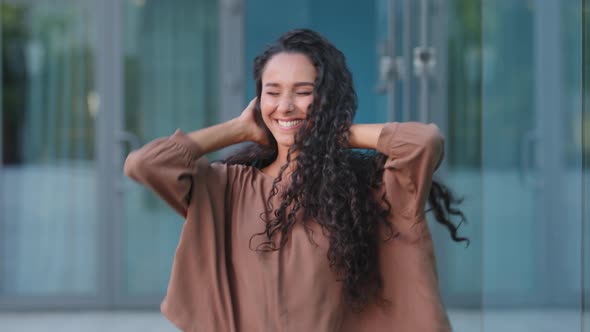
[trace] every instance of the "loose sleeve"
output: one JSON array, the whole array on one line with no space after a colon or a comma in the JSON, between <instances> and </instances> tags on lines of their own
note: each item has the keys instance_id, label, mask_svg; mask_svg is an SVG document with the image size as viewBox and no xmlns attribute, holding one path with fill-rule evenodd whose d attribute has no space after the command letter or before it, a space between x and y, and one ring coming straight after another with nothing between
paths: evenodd
<instances>
[{"instance_id":1,"label":"loose sleeve","mask_svg":"<svg viewBox=\"0 0 590 332\"><path fill-rule=\"evenodd\" d=\"M188 207L191 197L191 193L194 177L199 168L208 165L199 146L184 133L178 129L172 136L156 139L148 143L141 148L130 153L125 161L124 170L125 175L151 189L182 216L186 217Z\"/></svg>"},{"instance_id":2,"label":"loose sleeve","mask_svg":"<svg viewBox=\"0 0 590 332\"><path fill-rule=\"evenodd\" d=\"M430 191L433 174L442 161L444 153L444 139L436 125L413 122L404 122L402 123L389 123L385 125L380 134L377 147L380 152L388 156L385 166L384 177L384 182L393 211L399 211L404 217L413 218L423 215L426 200Z\"/></svg>"},{"instance_id":3,"label":"loose sleeve","mask_svg":"<svg viewBox=\"0 0 590 332\"><path fill-rule=\"evenodd\" d=\"M431 186L433 173L441 163L444 151L444 139L436 125L412 122L386 124L383 128L378 141L378 150L387 156L383 178L387 199L391 206L391 219L396 237L388 241L384 241L380 247L379 262L383 280L383 296L392 305L383 307L375 306L375 310L365 316L363 328L353 330L390 331L393 325L396 331L409 332L417 331L432 332L451 332L451 328L440 293L436 268L436 261L432 239L426 219L424 208Z\"/></svg>"}]
</instances>

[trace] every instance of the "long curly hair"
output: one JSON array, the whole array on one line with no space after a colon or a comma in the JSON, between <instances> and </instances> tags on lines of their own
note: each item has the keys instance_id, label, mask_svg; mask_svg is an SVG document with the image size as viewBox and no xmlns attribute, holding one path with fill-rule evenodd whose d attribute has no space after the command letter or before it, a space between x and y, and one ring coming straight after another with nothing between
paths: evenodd
<instances>
[{"instance_id":1,"label":"long curly hair","mask_svg":"<svg viewBox=\"0 0 590 332\"><path fill-rule=\"evenodd\" d=\"M298 213L303 213L301 220L311 242L313 241L308 223L309 219L319 224L329 240L327 258L330 266L343 283L344 299L352 308L361 309L371 301L382 302L380 295L382 288L378 260L378 247L382 238L379 230L386 230L386 240L396 236L396 232L387 217L393 212L384 195L376 198L375 192L381 188L386 156L375 151L363 152L351 149L349 144L350 130L357 107L357 98L353 85L352 75L347 67L344 55L326 39L314 31L306 29L298 29L287 32L255 58L253 69L257 96L256 115L257 121L267 132L269 145L252 144L235 153L223 162L230 164L239 164L252 166L261 169L272 163L277 157L277 142L263 122L259 103L262 91L262 76L266 63L275 55L283 52L303 54L308 57L315 67L317 72L313 94L314 98L307 112L306 125L297 132L294 144L290 147L286 164L280 169L278 177L274 180L271 194L267 202L267 210L260 215L266 223L264 231L253 236L264 236L266 240L254 250L265 251L279 250L288 240L290 231L296 222ZM447 227L454 241L469 241L457 235L458 226L449 220L449 215L458 215L463 223L464 214L451 205L459 202L444 185L433 181L428 201L437 221ZM295 163L288 187L279 193L278 185L282 181L283 173L291 163ZM279 194L281 204L275 210L270 200ZM297 151L297 156L292 158L293 151ZM276 243L276 234L280 240Z\"/></svg>"}]
</instances>

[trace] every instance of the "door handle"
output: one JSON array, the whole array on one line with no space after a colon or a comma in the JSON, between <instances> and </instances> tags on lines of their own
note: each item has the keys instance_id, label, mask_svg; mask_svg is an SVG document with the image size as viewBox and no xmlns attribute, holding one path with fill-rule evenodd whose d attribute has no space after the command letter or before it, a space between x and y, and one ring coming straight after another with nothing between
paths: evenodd
<instances>
[{"instance_id":1,"label":"door handle","mask_svg":"<svg viewBox=\"0 0 590 332\"><path fill-rule=\"evenodd\" d=\"M379 48L379 59L378 68L379 80L376 87L376 92L379 94L384 94L388 92L388 86L393 82L402 78L403 61L402 57L398 57L391 55L390 42L386 41L382 41Z\"/></svg>"},{"instance_id":2,"label":"door handle","mask_svg":"<svg viewBox=\"0 0 590 332\"><path fill-rule=\"evenodd\" d=\"M118 142L121 143L127 143L129 146L131 151L138 149L142 146L141 141L138 136L128 131L123 131L119 133Z\"/></svg>"},{"instance_id":3,"label":"door handle","mask_svg":"<svg viewBox=\"0 0 590 332\"><path fill-rule=\"evenodd\" d=\"M534 157L530 158L531 152L535 153L534 152L533 148L536 144L538 140L538 136L535 131L528 131L523 137L521 141L520 152L519 179L523 186L531 186L535 188L539 188L543 186L543 182L533 177L528 177L526 173L530 170L535 168ZM533 160L533 167L528 167L531 163L531 159Z\"/></svg>"},{"instance_id":4,"label":"door handle","mask_svg":"<svg viewBox=\"0 0 590 332\"><path fill-rule=\"evenodd\" d=\"M142 145L142 143L138 136L128 131L121 131L118 136L117 139L118 144L122 147L121 150L126 152L126 154L131 151L139 149ZM117 175L113 178L117 179L115 185L115 189L117 193L121 194L125 192L125 184L126 182L122 176L122 172L123 166L119 160L115 168L116 168ZM129 147L129 150L126 151L124 147L125 145Z\"/></svg>"},{"instance_id":5,"label":"door handle","mask_svg":"<svg viewBox=\"0 0 590 332\"><path fill-rule=\"evenodd\" d=\"M414 74L419 77L422 76L427 76L433 73L433 71L436 65L436 53L434 47L415 47L414 50L413 58Z\"/></svg>"}]
</instances>

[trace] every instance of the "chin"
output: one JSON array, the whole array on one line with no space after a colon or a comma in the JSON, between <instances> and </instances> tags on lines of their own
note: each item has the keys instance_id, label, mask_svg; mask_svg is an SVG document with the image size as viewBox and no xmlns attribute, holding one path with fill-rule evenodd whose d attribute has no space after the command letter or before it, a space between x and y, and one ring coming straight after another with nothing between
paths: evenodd
<instances>
[{"instance_id":1,"label":"chin","mask_svg":"<svg viewBox=\"0 0 590 332\"><path fill-rule=\"evenodd\" d=\"M295 142L294 136L290 138L280 138L277 140L277 144L283 147L290 148Z\"/></svg>"},{"instance_id":2,"label":"chin","mask_svg":"<svg viewBox=\"0 0 590 332\"><path fill-rule=\"evenodd\" d=\"M294 144L295 139L294 135L287 135L283 133L279 133L273 132L272 134L278 145L285 146L290 146Z\"/></svg>"},{"instance_id":3,"label":"chin","mask_svg":"<svg viewBox=\"0 0 590 332\"><path fill-rule=\"evenodd\" d=\"M289 148L294 144L294 140L289 140L291 141L282 141L278 142L278 144L284 147Z\"/></svg>"}]
</instances>

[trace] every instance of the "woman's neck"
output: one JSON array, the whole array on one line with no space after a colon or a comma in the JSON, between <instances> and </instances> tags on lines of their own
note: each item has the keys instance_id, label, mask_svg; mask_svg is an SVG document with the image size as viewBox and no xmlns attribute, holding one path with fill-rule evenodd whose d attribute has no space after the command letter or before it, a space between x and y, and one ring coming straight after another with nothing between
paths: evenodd
<instances>
[{"instance_id":1,"label":"woman's neck","mask_svg":"<svg viewBox=\"0 0 590 332\"><path fill-rule=\"evenodd\" d=\"M279 174L281 169L287 162L288 148L283 148L282 150L280 147L276 159L269 165L261 170L266 174L272 176L276 178ZM291 173L295 165L295 160L297 153L292 153L290 157L291 162L288 168L284 171L283 176L287 175Z\"/></svg>"}]
</instances>

